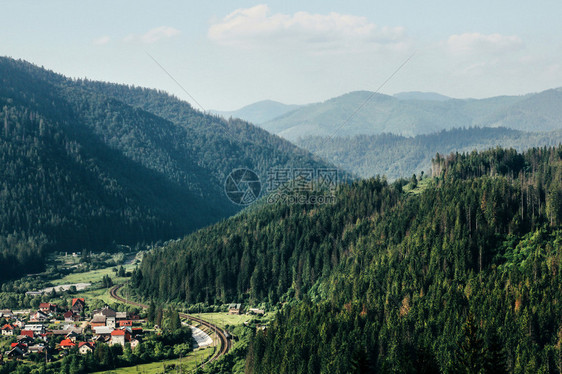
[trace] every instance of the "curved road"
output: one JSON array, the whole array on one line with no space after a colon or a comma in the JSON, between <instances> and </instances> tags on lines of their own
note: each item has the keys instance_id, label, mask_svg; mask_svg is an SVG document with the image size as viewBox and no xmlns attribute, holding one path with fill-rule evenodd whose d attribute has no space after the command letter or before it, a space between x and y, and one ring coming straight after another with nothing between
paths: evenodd
<instances>
[{"instance_id":1,"label":"curved road","mask_svg":"<svg viewBox=\"0 0 562 374\"><path fill-rule=\"evenodd\" d=\"M200 323L201 325L205 326L216 333L220 341L220 349L215 351L214 355L201 366L214 361L224 355L229 351L231 343L226 334L226 332L217 326L209 322L199 318L183 313L179 313L180 318L183 318ZM143 308L148 308L148 306L144 304L128 300L125 299L118 295L117 290L123 286L123 284L114 286L110 290L110 296L118 301Z\"/></svg>"}]
</instances>

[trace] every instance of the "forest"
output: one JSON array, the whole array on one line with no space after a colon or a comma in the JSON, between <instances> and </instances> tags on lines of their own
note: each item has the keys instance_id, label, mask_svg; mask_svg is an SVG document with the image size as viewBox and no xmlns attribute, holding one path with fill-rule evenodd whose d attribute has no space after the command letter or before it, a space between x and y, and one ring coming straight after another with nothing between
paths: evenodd
<instances>
[{"instance_id":1,"label":"forest","mask_svg":"<svg viewBox=\"0 0 562 374\"><path fill-rule=\"evenodd\" d=\"M319 206L288 206L263 204L148 255L132 278L139 297L161 301L191 302L261 302L278 312L273 323L264 331L258 331L251 337L245 357L247 373L364 373L368 372L457 373L556 373L562 370L562 280L560 276L562 224L562 147L533 148L524 153L499 148L477 153L434 156L431 175L392 182L378 177L341 186L336 194L336 204ZM229 372L226 366L209 372Z\"/></svg>"},{"instance_id":2,"label":"forest","mask_svg":"<svg viewBox=\"0 0 562 374\"><path fill-rule=\"evenodd\" d=\"M44 268L43 254L54 251L108 250L118 244L132 245L176 238L235 214L242 207L232 204L224 193L223 184L226 177L233 169L243 166L251 168L264 177L270 168L299 166L324 167L329 165L295 146L252 125L240 120L226 120L197 111L187 103L160 91L129 86L68 78L26 62L2 57L0 61L0 234L0 259L8 270L0 274L0 281L40 271Z\"/></svg>"},{"instance_id":3,"label":"forest","mask_svg":"<svg viewBox=\"0 0 562 374\"><path fill-rule=\"evenodd\" d=\"M437 153L446 154L453 152L471 152L475 150L483 151L493 147L513 148L519 151L524 151L532 147L547 146L557 146L562 140L562 132L558 130L547 132L540 132L522 131L500 127L470 127L444 130L437 132L409 137L388 133L375 135L337 136L333 137L309 136L297 139L296 144L328 161L363 178L368 178L383 174L392 180L399 178L410 176L414 173L418 174L422 171L426 172L430 169L432 157Z\"/></svg>"}]
</instances>

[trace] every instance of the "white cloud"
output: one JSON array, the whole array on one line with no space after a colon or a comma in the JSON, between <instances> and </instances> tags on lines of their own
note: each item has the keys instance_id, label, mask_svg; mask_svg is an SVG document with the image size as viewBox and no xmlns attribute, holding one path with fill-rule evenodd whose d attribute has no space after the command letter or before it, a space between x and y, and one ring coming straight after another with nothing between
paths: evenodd
<instances>
[{"instance_id":1,"label":"white cloud","mask_svg":"<svg viewBox=\"0 0 562 374\"><path fill-rule=\"evenodd\" d=\"M219 21L210 26L208 33L208 37L217 43L249 48L269 46L276 47L282 45L287 46L311 48L315 50L347 51L351 48L380 47L401 49L405 47L408 42L405 36L405 30L401 27L380 27L370 22L364 17L343 14L332 12L328 14L313 14L306 12L297 12L293 14L271 14L269 7L265 5L257 5L250 8L236 10Z\"/></svg>"},{"instance_id":2,"label":"white cloud","mask_svg":"<svg viewBox=\"0 0 562 374\"><path fill-rule=\"evenodd\" d=\"M139 42L147 44L151 44L163 39L167 39L178 35L181 33L179 30L172 27L166 26L159 26L161 27L154 28L145 33L141 35L135 34L130 34L125 37L122 41L129 42Z\"/></svg>"},{"instance_id":3,"label":"white cloud","mask_svg":"<svg viewBox=\"0 0 562 374\"><path fill-rule=\"evenodd\" d=\"M109 43L111 39L109 36L103 36L98 38L97 38L93 40L93 44L96 45L104 45Z\"/></svg>"},{"instance_id":4,"label":"white cloud","mask_svg":"<svg viewBox=\"0 0 562 374\"><path fill-rule=\"evenodd\" d=\"M446 44L450 52L459 55L484 54L500 54L520 50L523 46L523 41L516 35L507 36L496 33L492 34L470 33L459 34L451 35L446 42Z\"/></svg>"}]
</instances>

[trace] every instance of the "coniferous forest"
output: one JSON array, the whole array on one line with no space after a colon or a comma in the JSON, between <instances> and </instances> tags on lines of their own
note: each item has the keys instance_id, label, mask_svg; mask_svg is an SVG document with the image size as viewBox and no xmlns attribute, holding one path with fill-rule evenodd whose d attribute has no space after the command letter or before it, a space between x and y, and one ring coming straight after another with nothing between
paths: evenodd
<instances>
[{"instance_id":1,"label":"coniferous forest","mask_svg":"<svg viewBox=\"0 0 562 374\"><path fill-rule=\"evenodd\" d=\"M378 177L339 187L336 204L320 206L263 205L194 234L145 258L132 280L140 297L164 301L223 303L232 301L284 305L267 330L255 332L246 351L246 373L345 373L388 372L435 373L558 373L562 368L562 280L560 276L562 224L562 147L533 148L522 154L512 150L496 149L480 153L437 155L432 162L433 175L390 183Z\"/></svg>"},{"instance_id":2,"label":"coniferous forest","mask_svg":"<svg viewBox=\"0 0 562 374\"><path fill-rule=\"evenodd\" d=\"M325 166L329 165L283 140L240 120L226 120L194 110L189 104L161 91L85 80L70 79L26 62L0 57L0 221L0 259L6 270L0 274L0 281L43 270L43 255L51 251L109 250L117 244L149 243L179 237L236 213L240 208L225 197L223 183L229 172L240 167L252 168L263 177L271 167Z\"/></svg>"}]
</instances>

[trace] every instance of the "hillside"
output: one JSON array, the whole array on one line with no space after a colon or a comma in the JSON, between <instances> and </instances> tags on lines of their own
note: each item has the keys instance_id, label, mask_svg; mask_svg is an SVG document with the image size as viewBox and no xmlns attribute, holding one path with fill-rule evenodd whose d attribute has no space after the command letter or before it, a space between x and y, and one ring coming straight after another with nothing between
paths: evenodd
<instances>
[{"instance_id":1,"label":"hillside","mask_svg":"<svg viewBox=\"0 0 562 374\"><path fill-rule=\"evenodd\" d=\"M562 237L562 148L534 148L523 154L510 150L497 149L468 155L438 156L433 163L434 178L389 183L382 179L370 179L339 187L334 205L265 205L222 222L148 255L133 276L132 284L139 297L188 303L244 302L250 305L258 303L280 311L265 332L256 331L249 343L245 359L246 373L348 373L387 372L500 373L555 372L561 368L562 347L562 290L560 241ZM225 360L224 364L207 369L209 373L228 372L233 360Z\"/></svg>"},{"instance_id":2,"label":"hillside","mask_svg":"<svg viewBox=\"0 0 562 374\"><path fill-rule=\"evenodd\" d=\"M264 100L243 107L234 111L211 111L215 114L223 117L227 119L231 117L234 118L238 118L256 124L267 122L288 112L297 109L300 105L289 105L270 100Z\"/></svg>"},{"instance_id":3,"label":"hillside","mask_svg":"<svg viewBox=\"0 0 562 374\"><path fill-rule=\"evenodd\" d=\"M283 140L240 120L228 121L196 111L187 103L156 90L83 80L73 80L22 61L0 58L0 145L3 168L0 172L1 194L0 257L9 270L0 275L0 280L40 270L42 253L49 250L111 249L112 243L133 244L177 237L229 216L241 210L225 196L223 184L226 177L234 168L245 167L255 170L264 179L268 169L275 167L310 167L327 165L308 153Z\"/></svg>"},{"instance_id":4,"label":"hillside","mask_svg":"<svg viewBox=\"0 0 562 374\"><path fill-rule=\"evenodd\" d=\"M435 97L428 94L421 93L395 97L366 91L356 91L323 102L303 106L259 126L292 141L308 136L332 136L376 135L386 133L412 137L455 128L470 127L503 127L527 131L550 131L562 128L560 120L562 113L562 92L558 88L539 93L520 96L503 96L481 99L420 100L420 97Z\"/></svg>"},{"instance_id":5,"label":"hillside","mask_svg":"<svg viewBox=\"0 0 562 374\"><path fill-rule=\"evenodd\" d=\"M444 130L437 133L412 137L405 137L391 134L369 135L358 135L351 137L307 137L299 139L296 144L341 168L348 170L363 178L368 178L377 175L384 175L392 180L403 177L409 177L413 174L430 171L431 160L436 153L447 154L454 152L462 153L498 147L511 148L521 151L534 147L547 146L555 146L562 143L562 129L550 132L526 132L502 128L477 128Z\"/></svg>"}]
</instances>

